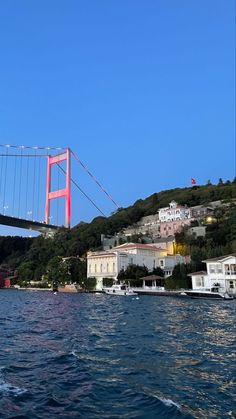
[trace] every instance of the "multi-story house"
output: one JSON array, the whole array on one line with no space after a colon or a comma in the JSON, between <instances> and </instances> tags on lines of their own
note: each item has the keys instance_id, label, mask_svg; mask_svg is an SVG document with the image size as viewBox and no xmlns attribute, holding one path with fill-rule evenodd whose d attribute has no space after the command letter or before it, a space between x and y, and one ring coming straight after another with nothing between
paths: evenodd
<instances>
[{"instance_id":1,"label":"multi-story house","mask_svg":"<svg viewBox=\"0 0 236 419\"><path fill-rule=\"evenodd\" d=\"M134 243L127 243L106 251L94 252L89 252L87 255L87 277L95 277L97 280L97 289L101 289L103 285L103 278L112 278L113 280L117 280L118 275L121 270L125 270L130 265L146 266L149 271L151 271L157 267L161 267L165 273L165 277L171 275L175 265L179 263L183 263L183 258L179 255L169 256L166 249L159 248L154 245Z\"/></svg>"},{"instance_id":2,"label":"multi-story house","mask_svg":"<svg viewBox=\"0 0 236 419\"><path fill-rule=\"evenodd\" d=\"M221 289L226 291L230 294L236 295L236 253L216 258L209 259L204 261L207 267L207 271L202 271L189 274L192 279L192 287L194 290L203 289L211 289L212 287L219 286Z\"/></svg>"},{"instance_id":3,"label":"multi-story house","mask_svg":"<svg viewBox=\"0 0 236 419\"><path fill-rule=\"evenodd\" d=\"M161 208L159 211L159 221L162 222L168 222L182 220L190 219L191 217L191 213L190 209L186 206L178 205L174 200L170 202L169 207Z\"/></svg>"}]
</instances>

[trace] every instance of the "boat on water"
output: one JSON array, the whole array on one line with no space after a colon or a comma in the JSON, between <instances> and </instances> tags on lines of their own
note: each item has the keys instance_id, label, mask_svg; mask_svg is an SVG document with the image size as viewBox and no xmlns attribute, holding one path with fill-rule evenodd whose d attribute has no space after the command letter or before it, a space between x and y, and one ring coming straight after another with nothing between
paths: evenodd
<instances>
[{"instance_id":1,"label":"boat on water","mask_svg":"<svg viewBox=\"0 0 236 419\"><path fill-rule=\"evenodd\" d=\"M133 291L128 285L124 284L114 284L116 285L112 285L112 287L104 287L103 290L104 293L109 295L128 296L134 296L139 295Z\"/></svg>"},{"instance_id":2,"label":"boat on water","mask_svg":"<svg viewBox=\"0 0 236 419\"><path fill-rule=\"evenodd\" d=\"M221 287L214 287L212 288L200 289L188 290L184 290L181 294L180 292L180 296L186 296L192 298L197 298L212 299L216 299L233 300L233 296L229 295L227 291L224 289L219 288Z\"/></svg>"}]
</instances>

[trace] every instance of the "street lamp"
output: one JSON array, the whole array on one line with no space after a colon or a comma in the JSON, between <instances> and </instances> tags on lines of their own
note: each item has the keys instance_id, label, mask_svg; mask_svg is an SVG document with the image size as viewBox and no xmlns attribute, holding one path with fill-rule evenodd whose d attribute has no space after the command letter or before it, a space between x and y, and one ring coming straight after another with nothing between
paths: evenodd
<instances>
[{"instance_id":1,"label":"street lamp","mask_svg":"<svg viewBox=\"0 0 236 419\"><path fill-rule=\"evenodd\" d=\"M31 214L32 216L32 211L30 210L31 211L27 211L28 218L30 218Z\"/></svg>"},{"instance_id":2,"label":"street lamp","mask_svg":"<svg viewBox=\"0 0 236 419\"><path fill-rule=\"evenodd\" d=\"M4 209L3 215L6 215L6 210L9 208L8 205L6 205L2 208Z\"/></svg>"}]
</instances>

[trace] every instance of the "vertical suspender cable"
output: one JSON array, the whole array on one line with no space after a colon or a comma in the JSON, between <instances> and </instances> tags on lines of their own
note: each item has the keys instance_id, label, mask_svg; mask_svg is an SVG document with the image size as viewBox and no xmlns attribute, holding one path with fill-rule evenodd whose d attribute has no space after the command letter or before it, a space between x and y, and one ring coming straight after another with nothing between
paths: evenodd
<instances>
[{"instance_id":1,"label":"vertical suspender cable","mask_svg":"<svg viewBox=\"0 0 236 419\"><path fill-rule=\"evenodd\" d=\"M0 172L0 201L1 203L1 199L2 185L2 180L3 166L3 160L4 162L3 157L3 155L1 155L1 159Z\"/></svg>"},{"instance_id":2,"label":"vertical suspender cable","mask_svg":"<svg viewBox=\"0 0 236 419\"><path fill-rule=\"evenodd\" d=\"M57 210L56 215L56 221L57 225L59 225L58 220L59 222L58 218L59 210L59 198L57 198L57 207L56 212ZM57 191L59 191L59 184L60 186L59 177L59 168L57 164Z\"/></svg>"},{"instance_id":3,"label":"vertical suspender cable","mask_svg":"<svg viewBox=\"0 0 236 419\"><path fill-rule=\"evenodd\" d=\"M16 178L17 162L17 156L15 156L14 163L14 170L13 185L13 197L12 210L12 214L14 217L15 205L15 196L16 182Z\"/></svg>"},{"instance_id":4,"label":"vertical suspender cable","mask_svg":"<svg viewBox=\"0 0 236 419\"><path fill-rule=\"evenodd\" d=\"M34 165L33 180L33 187L32 202L32 221L34 218L34 206L35 190L35 186L36 170L36 160L37 162L36 155L36 151L35 149L34 160Z\"/></svg>"},{"instance_id":5,"label":"vertical suspender cable","mask_svg":"<svg viewBox=\"0 0 236 419\"><path fill-rule=\"evenodd\" d=\"M28 197L29 193L28 189L29 181L29 154L27 157L26 175L26 194L25 198L26 208L26 219L28 216Z\"/></svg>"},{"instance_id":6,"label":"vertical suspender cable","mask_svg":"<svg viewBox=\"0 0 236 419\"><path fill-rule=\"evenodd\" d=\"M37 219L39 222L39 206L40 196L40 192L41 176L41 158L39 158L39 162L38 177L38 188L37 203Z\"/></svg>"},{"instance_id":7,"label":"vertical suspender cable","mask_svg":"<svg viewBox=\"0 0 236 419\"><path fill-rule=\"evenodd\" d=\"M18 203L18 219L20 215L20 211L21 195L21 191L22 175L22 152L23 146L21 146L20 149L21 150L20 155L20 164L19 181L19 186Z\"/></svg>"},{"instance_id":8,"label":"vertical suspender cable","mask_svg":"<svg viewBox=\"0 0 236 419\"><path fill-rule=\"evenodd\" d=\"M7 147L6 154L5 168L4 181L3 198L3 215L5 212L5 206L6 184L7 176L8 160L8 153L9 147Z\"/></svg>"}]
</instances>

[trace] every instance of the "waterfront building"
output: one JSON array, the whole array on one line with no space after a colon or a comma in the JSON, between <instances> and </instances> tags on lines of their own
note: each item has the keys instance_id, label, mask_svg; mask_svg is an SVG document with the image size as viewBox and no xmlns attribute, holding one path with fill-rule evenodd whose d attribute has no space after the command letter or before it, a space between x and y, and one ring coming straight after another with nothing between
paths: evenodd
<instances>
[{"instance_id":1,"label":"waterfront building","mask_svg":"<svg viewBox=\"0 0 236 419\"><path fill-rule=\"evenodd\" d=\"M163 270L166 276L171 275L175 265L184 262L183 257L179 255L168 255L167 250L154 245L135 243L125 243L125 244L118 246L106 251L88 252L87 257L87 277L95 277L97 281L97 289L101 289L103 285L103 279L108 278L115 280L117 280L118 275L121 270L125 270L130 265L134 265L145 266L150 271L157 267L161 267Z\"/></svg>"},{"instance_id":2,"label":"waterfront building","mask_svg":"<svg viewBox=\"0 0 236 419\"><path fill-rule=\"evenodd\" d=\"M201 271L189 274L192 280L192 288L195 290L211 289L212 287L219 286L230 294L236 295L236 253L228 255L209 259L202 262L206 262L206 271Z\"/></svg>"}]
</instances>

